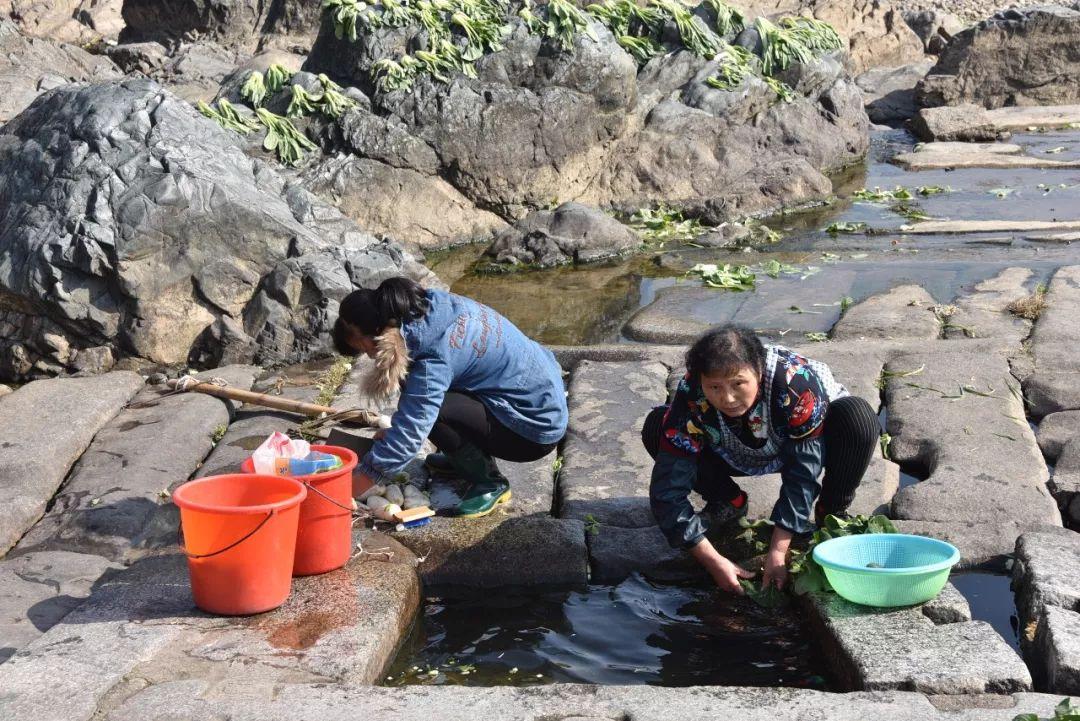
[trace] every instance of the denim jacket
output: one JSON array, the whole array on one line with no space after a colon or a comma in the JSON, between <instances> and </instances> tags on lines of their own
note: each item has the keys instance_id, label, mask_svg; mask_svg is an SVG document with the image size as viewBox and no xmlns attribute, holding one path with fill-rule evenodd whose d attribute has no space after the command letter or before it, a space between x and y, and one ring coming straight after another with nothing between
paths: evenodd
<instances>
[{"instance_id":1,"label":"denim jacket","mask_svg":"<svg viewBox=\"0 0 1080 721\"><path fill-rule=\"evenodd\" d=\"M550 351L529 338L496 311L470 299L440 290L428 290L429 308L425 315L402 326L401 331L410 360L407 374L390 428L361 461L360 470L377 482L393 479L420 450L435 423L446 393L452 390L476 395L499 422L524 438L539 444L557 443L565 434L568 418L566 395L560 366Z\"/></svg>"}]
</instances>

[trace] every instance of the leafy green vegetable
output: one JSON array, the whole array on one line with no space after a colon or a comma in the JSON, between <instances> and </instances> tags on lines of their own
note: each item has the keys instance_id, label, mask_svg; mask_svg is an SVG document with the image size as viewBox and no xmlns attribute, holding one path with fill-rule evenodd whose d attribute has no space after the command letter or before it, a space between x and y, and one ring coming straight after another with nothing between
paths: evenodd
<instances>
[{"instance_id":1,"label":"leafy green vegetable","mask_svg":"<svg viewBox=\"0 0 1080 721\"><path fill-rule=\"evenodd\" d=\"M575 35L582 32L594 41L599 41L589 25L589 19L578 7L567 0L550 0L546 6L548 16L545 34L549 37L557 39L562 49L568 51L573 48Z\"/></svg>"},{"instance_id":2,"label":"leafy green vegetable","mask_svg":"<svg viewBox=\"0 0 1080 721\"><path fill-rule=\"evenodd\" d=\"M891 443L891 435L886 432L882 432L879 437L879 443L882 457L886 459L890 459L889 450Z\"/></svg>"},{"instance_id":3,"label":"leafy green vegetable","mask_svg":"<svg viewBox=\"0 0 1080 721\"><path fill-rule=\"evenodd\" d=\"M828 341L828 334L821 332L809 332L804 335L807 339L813 342L823 342Z\"/></svg>"},{"instance_id":4,"label":"leafy green vegetable","mask_svg":"<svg viewBox=\"0 0 1080 721\"><path fill-rule=\"evenodd\" d=\"M719 36L737 35L745 28L746 20L744 15L737 9L721 0L705 0L704 4L713 11L716 18L715 23L715 31Z\"/></svg>"},{"instance_id":5,"label":"leafy green vegetable","mask_svg":"<svg viewBox=\"0 0 1080 721\"><path fill-rule=\"evenodd\" d=\"M657 209L644 208L637 211L630 217L628 224L639 232L646 243L662 243L672 240L689 241L706 231L697 219L686 219L680 211L661 204Z\"/></svg>"},{"instance_id":6,"label":"leafy green vegetable","mask_svg":"<svg viewBox=\"0 0 1080 721\"><path fill-rule=\"evenodd\" d=\"M245 119L226 98L222 98L217 101L217 110L202 101L197 102L197 108L201 114L214 120L225 129L230 130L246 135L259 127L258 123L251 119Z\"/></svg>"},{"instance_id":7,"label":"leafy green vegetable","mask_svg":"<svg viewBox=\"0 0 1080 721\"><path fill-rule=\"evenodd\" d=\"M737 291L753 290L756 282L756 276L748 266L727 264L720 265L712 264L697 264L691 268L688 274L698 275L708 287Z\"/></svg>"},{"instance_id":8,"label":"leafy green vegetable","mask_svg":"<svg viewBox=\"0 0 1080 721\"><path fill-rule=\"evenodd\" d=\"M240 93L241 98L249 102L255 107L261 106L263 101L267 95L267 88L265 83L263 74L258 71L252 71L242 86Z\"/></svg>"},{"instance_id":9,"label":"leafy green vegetable","mask_svg":"<svg viewBox=\"0 0 1080 721\"><path fill-rule=\"evenodd\" d=\"M292 72L282 65L274 63L268 68L265 77L265 84L270 93L276 93L283 89L292 76Z\"/></svg>"},{"instance_id":10,"label":"leafy green vegetable","mask_svg":"<svg viewBox=\"0 0 1080 721\"><path fill-rule=\"evenodd\" d=\"M324 74L319 74L318 78L324 90L317 102L320 112L331 118L337 118L346 110L357 105L356 101L344 95L340 86L332 81Z\"/></svg>"},{"instance_id":11,"label":"leafy green vegetable","mask_svg":"<svg viewBox=\"0 0 1080 721\"><path fill-rule=\"evenodd\" d=\"M362 8L357 0L324 0L322 8L330 10L335 27L335 36L339 39L347 38L351 43L357 41L357 20Z\"/></svg>"},{"instance_id":12,"label":"leafy green vegetable","mask_svg":"<svg viewBox=\"0 0 1080 721\"><path fill-rule=\"evenodd\" d=\"M1054 708L1054 715L1044 720L1047 721L1080 721L1080 706L1074 706L1071 698L1065 698ZM1014 717L1013 721L1044 721L1037 714L1031 713L1021 714Z\"/></svg>"},{"instance_id":13,"label":"leafy green vegetable","mask_svg":"<svg viewBox=\"0 0 1080 721\"><path fill-rule=\"evenodd\" d=\"M777 96L781 102L789 103L794 101L797 96L793 89L785 83L769 76L764 76L762 79Z\"/></svg>"},{"instance_id":14,"label":"leafy green vegetable","mask_svg":"<svg viewBox=\"0 0 1080 721\"><path fill-rule=\"evenodd\" d=\"M663 53L662 47L648 37L640 37L632 35L620 35L616 38L619 45L630 54L632 55L639 65L645 65L649 60Z\"/></svg>"},{"instance_id":15,"label":"leafy green vegetable","mask_svg":"<svg viewBox=\"0 0 1080 721\"><path fill-rule=\"evenodd\" d=\"M874 202L883 202L893 200L912 200L913 196L910 191L901 186L896 186L895 190L883 190L876 186L873 191L864 188L855 192L852 197L858 200Z\"/></svg>"},{"instance_id":16,"label":"leafy green vegetable","mask_svg":"<svg viewBox=\"0 0 1080 721\"><path fill-rule=\"evenodd\" d=\"M740 579L739 583L748 598L758 605L764 608L773 609L778 608L787 604L788 600L784 593L773 585L763 588L749 579Z\"/></svg>"},{"instance_id":17,"label":"leafy green vegetable","mask_svg":"<svg viewBox=\"0 0 1080 721\"><path fill-rule=\"evenodd\" d=\"M819 565L813 560L812 553L815 546L832 538L870 533L897 533L895 527L887 517L878 515L870 517L860 515L845 519L832 515L827 515L822 526L813 534L805 550L791 550L789 570L793 592L800 595L810 592L831 590L827 580Z\"/></svg>"},{"instance_id":18,"label":"leafy green vegetable","mask_svg":"<svg viewBox=\"0 0 1080 721\"><path fill-rule=\"evenodd\" d=\"M312 113L316 108L316 104L321 99L306 92L302 86L293 84L292 89L292 98L286 112L287 117L297 117Z\"/></svg>"},{"instance_id":19,"label":"leafy green vegetable","mask_svg":"<svg viewBox=\"0 0 1080 721\"><path fill-rule=\"evenodd\" d=\"M722 41L706 28L698 24L697 20L690 10L678 0L651 0L651 2L661 10L674 22L683 45L692 52L702 57L711 58L720 51Z\"/></svg>"},{"instance_id":20,"label":"leafy green vegetable","mask_svg":"<svg viewBox=\"0 0 1080 721\"><path fill-rule=\"evenodd\" d=\"M928 196L951 192L951 189L947 186L942 186L933 185L929 186L920 186L917 190L918 194L924 196Z\"/></svg>"},{"instance_id":21,"label":"leafy green vegetable","mask_svg":"<svg viewBox=\"0 0 1080 721\"><path fill-rule=\"evenodd\" d=\"M764 73L771 76L786 69L795 63L809 63L813 58L813 53L804 43L801 38L787 29L780 28L764 17L760 17L755 20L755 27L758 31L763 46L762 59L762 65Z\"/></svg>"},{"instance_id":22,"label":"leafy green vegetable","mask_svg":"<svg viewBox=\"0 0 1080 721\"><path fill-rule=\"evenodd\" d=\"M298 130L288 118L277 115L264 108L260 108L255 111L258 117L266 128L266 135L263 142L264 149L276 152L279 159L284 165L295 166L303 156L305 150L313 150L318 147L305 135Z\"/></svg>"},{"instance_id":23,"label":"leafy green vegetable","mask_svg":"<svg viewBox=\"0 0 1080 721\"><path fill-rule=\"evenodd\" d=\"M867 230L867 224L863 222L857 222L835 221L828 226L824 231L832 235L863 232Z\"/></svg>"},{"instance_id":24,"label":"leafy green vegetable","mask_svg":"<svg viewBox=\"0 0 1080 721\"><path fill-rule=\"evenodd\" d=\"M931 219L931 217L917 207L906 203L900 203L891 207L890 210L912 221L922 221Z\"/></svg>"}]
</instances>

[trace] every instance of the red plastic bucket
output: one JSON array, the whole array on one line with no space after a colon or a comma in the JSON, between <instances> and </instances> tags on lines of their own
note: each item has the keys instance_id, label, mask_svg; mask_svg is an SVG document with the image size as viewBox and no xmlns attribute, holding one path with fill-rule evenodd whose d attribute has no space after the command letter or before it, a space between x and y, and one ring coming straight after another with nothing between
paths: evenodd
<instances>
[{"instance_id":1,"label":"red plastic bucket","mask_svg":"<svg viewBox=\"0 0 1080 721\"><path fill-rule=\"evenodd\" d=\"M292 569L301 504L307 495L307 487L294 479L264 475L231 474L207 477L185 483L173 492L172 500L180 509L184 551L187 555L193 596L197 606L210 613L225 615L248 615L271 610L285 602L291 589Z\"/></svg>"},{"instance_id":2,"label":"red plastic bucket","mask_svg":"<svg viewBox=\"0 0 1080 721\"><path fill-rule=\"evenodd\" d=\"M357 455L348 448L324 445L311 445L312 450L337 455L342 461L342 467L334 471L291 478L304 484L309 490L306 500L301 504L295 558L292 573L296 576L321 574L344 566L349 560L352 550L352 474L358 463ZM241 470L246 473L254 473L253 461L249 458L242 463Z\"/></svg>"}]
</instances>

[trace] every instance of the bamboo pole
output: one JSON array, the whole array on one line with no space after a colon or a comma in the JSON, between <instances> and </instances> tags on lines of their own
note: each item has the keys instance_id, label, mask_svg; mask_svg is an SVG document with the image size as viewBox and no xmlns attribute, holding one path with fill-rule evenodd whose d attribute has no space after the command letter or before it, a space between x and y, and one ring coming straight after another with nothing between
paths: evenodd
<instances>
[{"instance_id":1,"label":"bamboo pole","mask_svg":"<svg viewBox=\"0 0 1080 721\"><path fill-rule=\"evenodd\" d=\"M338 421L379 428L379 414L372 411L361 409L353 409L340 411L332 407L289 399L225 386L221 386L208 382L190 382L183 383L179 380L170 380L166 383L171 389L202 393L220 398L276 409L316 418L326 415L333 416Z\"/></svg>"}]
</instances>

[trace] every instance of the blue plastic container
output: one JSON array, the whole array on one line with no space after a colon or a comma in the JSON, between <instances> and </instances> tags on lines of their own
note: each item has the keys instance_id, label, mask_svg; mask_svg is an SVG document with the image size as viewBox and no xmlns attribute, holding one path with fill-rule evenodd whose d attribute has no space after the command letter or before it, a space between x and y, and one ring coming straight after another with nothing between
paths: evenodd
<instances>
[{"instance_id":1,"label":"blue plastic container","mask_svg":"<svg viewBox=\"0 0 1080 721\"><path fill-rule=\"evenodd\" d=\"M814 547L813 558L822 568L830 584L839 595L852 602L877 607L906 606L925 602L935 597L947 582L951 567L961 559L955 546L937 539L907 534L861 534L830 539Z\"/></svg>"}]
</instances>

